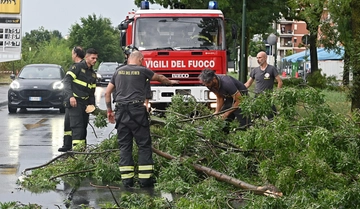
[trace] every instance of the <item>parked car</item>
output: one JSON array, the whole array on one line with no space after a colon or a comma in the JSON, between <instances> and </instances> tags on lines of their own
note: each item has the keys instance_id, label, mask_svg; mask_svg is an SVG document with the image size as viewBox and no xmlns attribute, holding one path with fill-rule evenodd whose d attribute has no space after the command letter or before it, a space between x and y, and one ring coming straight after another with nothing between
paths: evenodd
<instances>
[{"instance_id":1,"label":"parked car","mask_svg":"<svg viewBox=\"0 0 360 209\"><path fill-rule=\"evenodd\" d=\"M60 113L64 113L65 109L63 105L63 79L65 75L65 71L61 66L54 64L32 64L24 66L17 76L13 74L9 77L13 80L8 91L8 109L9 113L16 113L18 108L59 108Z\"/></svg>"},{"instance_id":2,"label":"parked car","mask_svg":"<svg viewBox=\"0 0 360 209\"><path fill-rule=\"evenodd\" d=\"M97 72L97 84L100 85L107 85L111 79L116 69L119 65L117 62L101 62L99 66Z\"/></svg>"}]
</instances>

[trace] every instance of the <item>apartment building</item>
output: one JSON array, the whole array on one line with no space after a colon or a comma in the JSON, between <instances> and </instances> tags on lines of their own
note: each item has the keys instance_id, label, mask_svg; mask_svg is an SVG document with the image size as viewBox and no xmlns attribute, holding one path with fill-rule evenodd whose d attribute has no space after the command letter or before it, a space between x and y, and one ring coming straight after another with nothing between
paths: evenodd
<instances>
[{"instance_id":1,"label":"apartment building","mask_svg":"<svg viewBox=\"0 0 360 209\"><path fill-rule=\"evenodd\" d=\"M308 30L306 28L306 23L303 21L295 21L287 20L283 18L279 22L275 27L278 34L279 34L277 42L277 54L278 58L281 58L286 56L288 51L292 53L297 53L305 50L302 39L305 35L309 34Z\"/></svg>"}]
</instances>

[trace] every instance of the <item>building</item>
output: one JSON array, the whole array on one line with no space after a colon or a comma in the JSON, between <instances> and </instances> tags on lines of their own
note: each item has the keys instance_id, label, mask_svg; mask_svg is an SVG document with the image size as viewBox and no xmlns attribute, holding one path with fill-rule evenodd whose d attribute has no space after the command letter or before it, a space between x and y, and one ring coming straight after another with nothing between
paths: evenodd
<instances>
[{"instance_id":1,"label":"building","mask_svg":"<svg viewBox=\"0 0 360 209\"><path fill-rule=\"evenodd\" d=\"M300 52L305 50L306 49L304 45L302 40L305 35L309 34L309 32L306 28L306 23L303 21L297 21L287 20L283 18L282 18L276 26L276 30L279 35L278 37L277 44L277 54L278 58L281 58L286 56L287 55Z\"/></svg>"}]
</instances>

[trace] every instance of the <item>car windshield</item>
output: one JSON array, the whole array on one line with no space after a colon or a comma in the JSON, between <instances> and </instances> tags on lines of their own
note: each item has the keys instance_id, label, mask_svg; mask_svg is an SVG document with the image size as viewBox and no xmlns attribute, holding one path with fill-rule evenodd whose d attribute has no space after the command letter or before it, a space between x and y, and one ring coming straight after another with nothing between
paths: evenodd
<instances>
[{"instance_id":1,"label":"car windshield","mask_svg":"<svg viewBox=\"0 0 360 209\"><path fill-rule=\"evenodd\" d=\"M118 64L104 64L100 66L98 70L98 73L114 73L116 69L118 66Z\"/></svg>"},{"instance_id":2,"label":"car windshield","mask_svg":"<svg viewBox=\"0 0 360 209\"><path fill-rule=\"evenodd\" d=\"M61 70L59 67L43 66L30 66L22 69L18 76L19 78L24 79L62 79L63 74L62 76Z\"/></svg>"}]
</instances>

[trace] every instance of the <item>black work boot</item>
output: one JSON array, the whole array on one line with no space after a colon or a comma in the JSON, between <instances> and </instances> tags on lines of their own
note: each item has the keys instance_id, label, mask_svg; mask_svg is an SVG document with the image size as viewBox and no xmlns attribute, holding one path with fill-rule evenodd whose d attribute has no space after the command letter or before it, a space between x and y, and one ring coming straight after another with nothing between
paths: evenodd
<instances>
[{"instance_id":1,"label":"black work boot","mask_svg":"<svg viewBox=\"0 0 360 209\"><path fill-rule=\"evenodd\" d=\"M139 179L139 184L141 188L147 188L154 187L154 184L155 182L153 178L148 178L150 179Z\"/></svg>"},{"instance_id":2,"label":"black work boot","mask_svg":"<svg viewBox=\"0 0 360 209\"><path fill-rule=\"evenodd\" d=\"M130 179L123 179L122 182L124 186L124 187L129 188L134 186L134 182L133 178L128 178Z\"/></svg>"},{"instance_id":3,"label":"black work boot","mask_svg":"<svg viewBox=\"0 0 360 209\"><path fill-rule=\"evenodd\" d=\"M59 148L58 151L61 152L65 152L73 150L72 149L72 147L63 146Z\"/></svg>"},{"instance_id":4,"label":"black work boot","mask_svg":"<svg viewBox=\"0 0 360 209\"><path fill-rule=\"evenodd\" d=\"M60 152L66 152L72 150L72 140L71 136L64 136L63 144L64 145L57 150Z\"/></svg>"}]
</instances>

